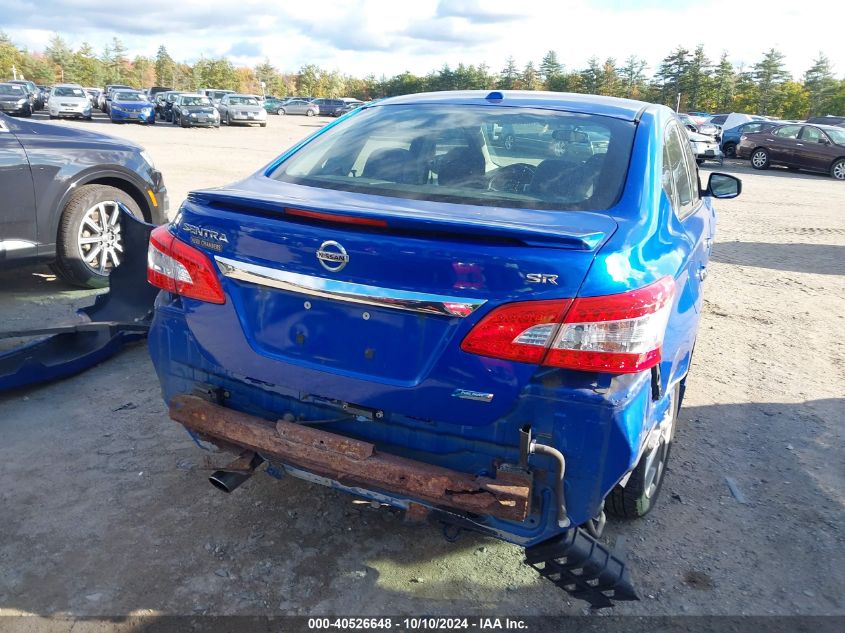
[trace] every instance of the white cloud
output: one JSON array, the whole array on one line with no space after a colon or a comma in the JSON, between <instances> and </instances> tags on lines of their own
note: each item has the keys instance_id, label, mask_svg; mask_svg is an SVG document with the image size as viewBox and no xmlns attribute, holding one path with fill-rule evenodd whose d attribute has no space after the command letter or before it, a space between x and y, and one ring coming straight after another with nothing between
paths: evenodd
<instances>
[{"instance_id":1,"label":"white cloud","mask_svg":"<svg viewBox=\"0 0 845 633\"><path fill-rule=\"evenodd\" d=\"M294 71L307 62L359 76L371 74L390 76L407 70L421 75L445 65L486 63L493 72L503 68L507 57L513 56L521 67L530 60L536 64L551 49L570 70L583 67L590 56L613 57L620 63L631 53L645 59L653 73L660 59L680 44L691 50L700 42L714 62L725 49L734 63L749 66L761 58L764 51L774 46L785 54L788 69L798 78L821 49L836 64L836 73L845 74L845 38L819 36L830 10L818 3L771 0L767 2L652 0L644 4L617 0L536 1L519 3L501 0L337 0L273 3L262 0L181 0L148 0L112 11L99 0L7 0L2 27L13 40L31 50L43 50L53 31L61 33L74 47L87 40L100 50L116 34L127 45L130 54L153 55L160 44L164 44L174 58L188 61L231 52L237 62L255 64L267 57L281 70Z\"/></svg>"}]
</instances>

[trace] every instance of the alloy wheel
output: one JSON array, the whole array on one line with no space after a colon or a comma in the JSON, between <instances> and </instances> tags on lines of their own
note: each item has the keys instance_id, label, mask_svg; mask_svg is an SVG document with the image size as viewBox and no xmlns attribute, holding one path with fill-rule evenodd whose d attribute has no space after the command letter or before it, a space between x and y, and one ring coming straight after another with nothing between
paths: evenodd
<instances>
[{"instance_id":1,"label":"alloy wheel","mask_svg":"<svg viewBox=\"0 0 845 633\"><path fill-rule=\"evenodd\" d=\"M753 166L757 168L763 168L767 163L767 155L764 151L755 152L751 159Z\"/></svg>"},{"instance_id":2,"label":"alloy wheel","mask_svg":"<svg viewBox=\"0 0 845 633\"><path fill-rule=\"evenodd\" d=\"M836 179L841 180L845 180L845 161L838 161L833 167L832 172L832 176Z\"/></svg>"},{"instance_id":3,"label":"alloy wheel","mask_svg":"<svg viewBox=\"0 0 845 633\"><path fill-rule=\"evenodd\" d=\"M121 233L120 214L120 207L115 201L105 201L98 203L87 210L83 216L78 233L77 240L79 255L86 266L97 274L106 275L113 268L120 264L123 252L123 242Z\"/></svg>"}]
</instances>

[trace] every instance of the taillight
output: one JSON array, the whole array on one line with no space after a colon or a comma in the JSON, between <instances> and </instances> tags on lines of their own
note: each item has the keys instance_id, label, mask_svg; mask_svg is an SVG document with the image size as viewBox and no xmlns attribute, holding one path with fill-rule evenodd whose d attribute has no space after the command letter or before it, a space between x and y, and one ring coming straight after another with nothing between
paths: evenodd
<instances>
[{"instance_id":1,"label":"taillight","mask_svg":"<svg viewBox=\"0 0 845 633\"><path fill-rule=\"evenodd\" d=\"M648 286L621 294L556 301L536 301L508 304L491 312L468 334L461 346L464 351L493 357L578 370L611 373L633 373L648 369L660 362L662 343L674 297L674 280L666 277Z\"/></svg>"},{"instance_id":2,"label":"taillight","mask_svg":"<svg viewBox=\"0 0 845 633\"><path fill-rule=\"evenodd\" d=\"M497 358L537 364L541 362L546 352L549 338L557 328L572 300L554 300L550 301L532 301L507 304L496 309L484 317L470 332L462 342L461 347L464 351Z\"/></svg>"},{"instance_id":3,"label":"taillight","mask_svg":"<svg viewBox=\"0 0 845 633\"><path fill-rule=\"evenodd\" d=\"M148 251L148 282L155 286L179 295L211 303L220 304L225 303L225 297L215 269L211 261L205 254L173 236L165 225L152 230Z\"/></svg>"}]
</instances>

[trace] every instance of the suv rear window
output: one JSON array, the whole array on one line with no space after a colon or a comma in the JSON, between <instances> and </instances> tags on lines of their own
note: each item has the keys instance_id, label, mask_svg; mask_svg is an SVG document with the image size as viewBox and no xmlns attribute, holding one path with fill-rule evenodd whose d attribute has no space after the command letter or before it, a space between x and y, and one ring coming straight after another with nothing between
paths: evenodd
<instances>
[{"instance_id":1,"label":"suv rear window","mask_svg":"<svg viewBox=\"0 0 845 633\"><path fill-rule=\"evenodd\" d=\"M326 131L286 160L269 175L277 180L315 187L370 194L468 204L556 210L606 210L620 197L628 166L636 126L631 122L595 115L509 107L420 104L370 107Z\"/></svg>"}]
</instances>

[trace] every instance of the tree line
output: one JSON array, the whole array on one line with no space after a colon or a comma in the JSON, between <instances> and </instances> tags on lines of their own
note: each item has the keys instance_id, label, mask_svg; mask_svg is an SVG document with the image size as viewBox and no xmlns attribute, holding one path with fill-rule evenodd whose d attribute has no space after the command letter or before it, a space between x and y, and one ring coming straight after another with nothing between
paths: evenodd
<instances>
[{"instance_id":1,"label":"tree line","mask_svg":"<svg viewBox=\"0 0 845 633\"><path fill-rule=\"evenodd\" d=\"M755 64L736 67L724 51L716 61L708 57L702 44L692 50L679 46L663 58L651 75L646 61L632 54L621 63L614 58L591 57L584 68L567 68L551 50L536 64L529 60L523 67L511 56L499 72L484 64L445 66L421 76L406 72L390 77L371 75L361 78L307 64L294 73L280 71L268 59L254 68L236 67L225 58L203 58L192 64L174 60L162 44L154 57L128 56L126 46L116 37L99 52L86 43L73 50L59 34L52 36L43 52L32 52L16 46L6 34L0 32L0 77L11 77L14 68L18 74L43 85L67 81L93 87L119 82L138 87L165 86L180 90L194 90L204 86L250 93L263 93L276 96L353 97L364 100L418 92L463 89L515 89L575 92L632 98L666 105L684 111L728 112L739 111L792 119L829 114L845 115L845 78L837 77L829 59L821 52L801 77L795 78L785 69L785 55L771 47Z\"/></svg>"}]
</instances>

